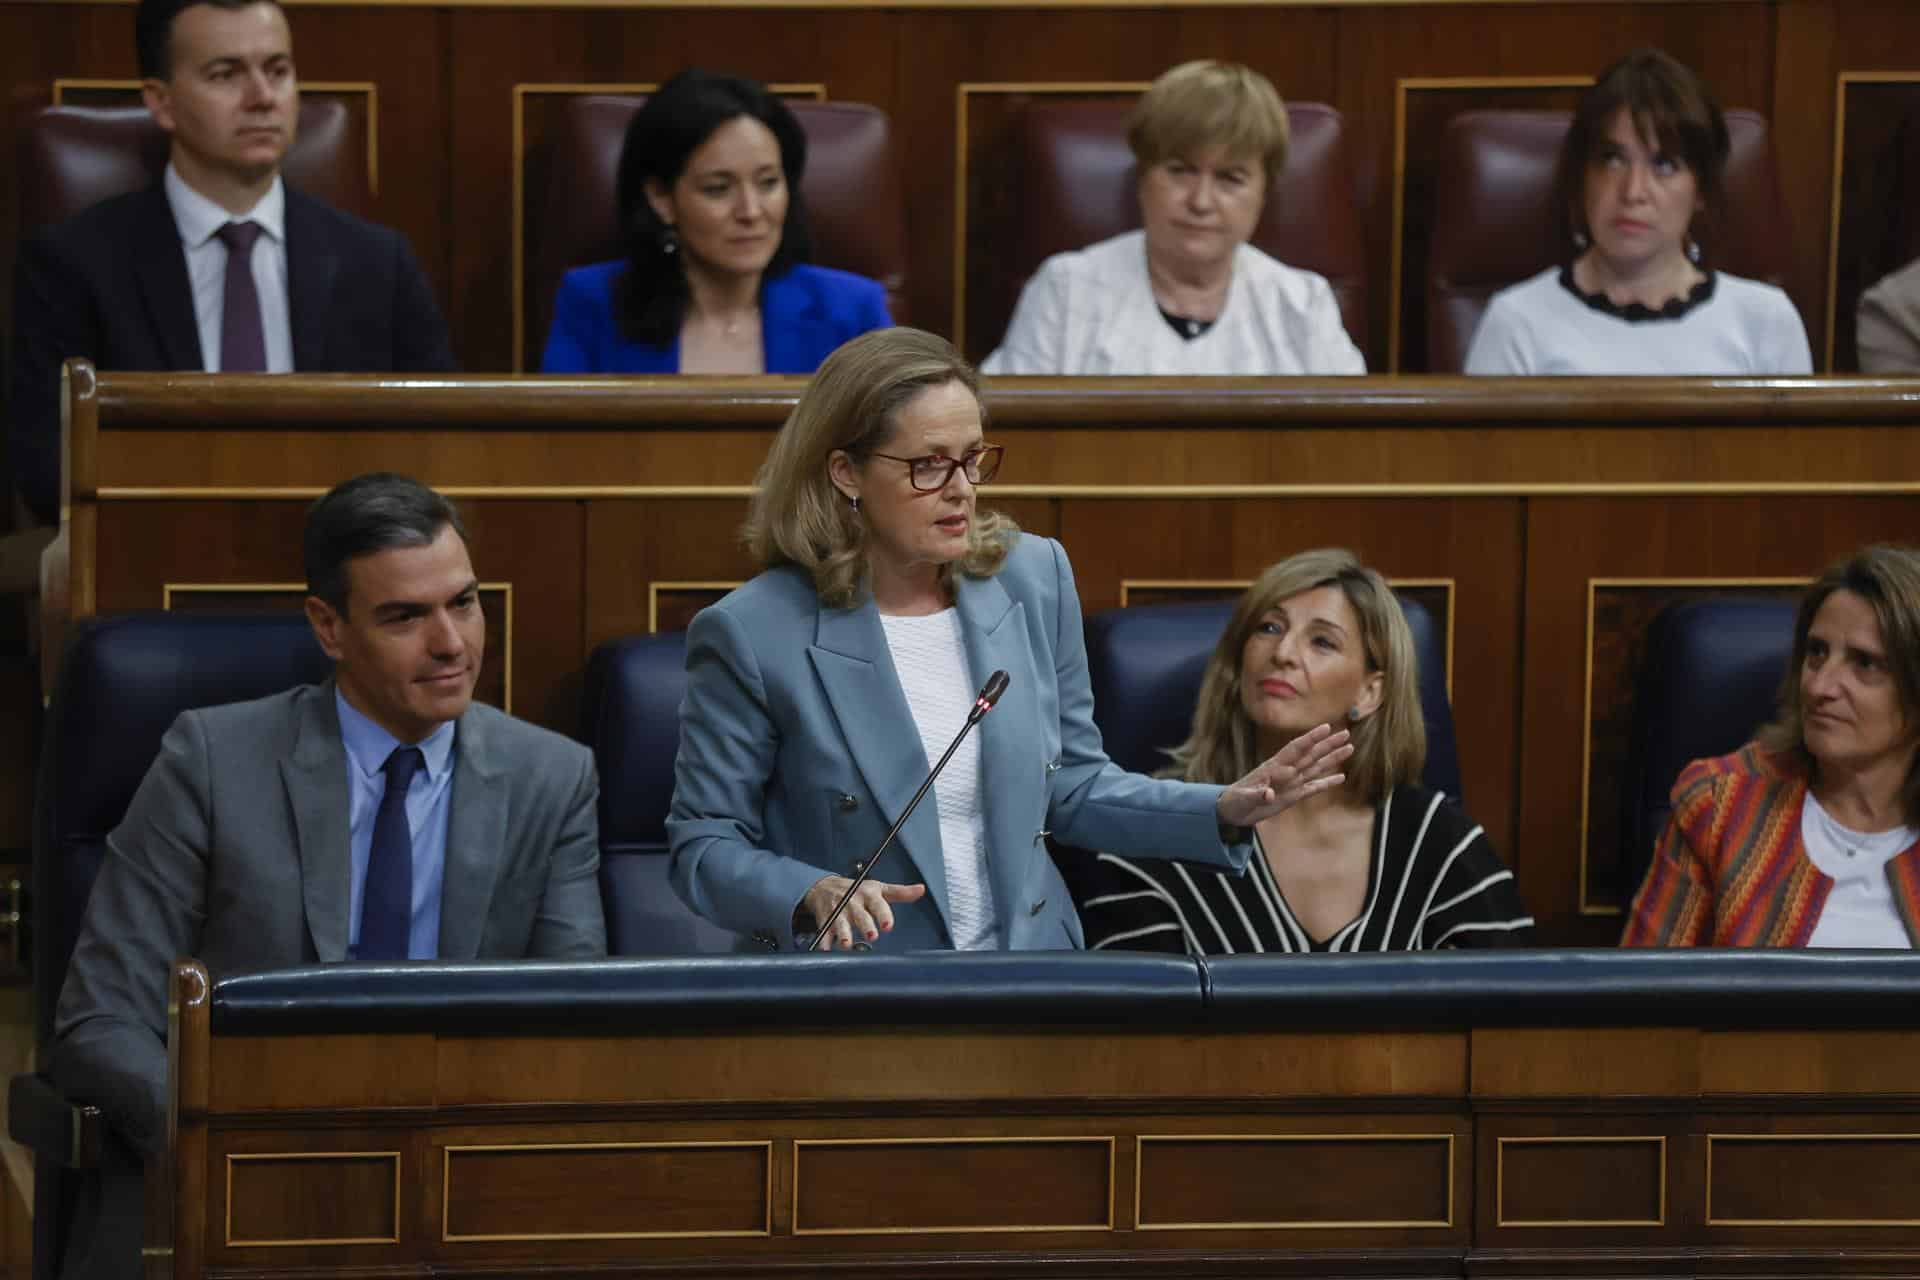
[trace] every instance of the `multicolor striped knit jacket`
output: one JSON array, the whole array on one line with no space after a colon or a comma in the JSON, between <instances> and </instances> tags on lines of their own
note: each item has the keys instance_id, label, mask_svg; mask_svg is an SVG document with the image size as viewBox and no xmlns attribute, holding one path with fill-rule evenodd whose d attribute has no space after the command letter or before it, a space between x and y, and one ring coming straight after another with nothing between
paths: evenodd
<instances>
[{"instance_id":1,"label":"multicolor striped knit jacket","mask_svg":"<svg viewBox=\"0 0 1920 1280\"><path fill-rule=\"evenodd\" d=\"M1799 833L1808 784L1803 767L1790 756L1768 753L1751 742L1735 754L1692 762L1681 774L1672 792L1673 814L1657 842L1647 878L1635 898L1622 946L1796 947L1807 945L1834 882L1810 862ZM1885 866L1895 904L1909 937L1920 946L1920 843L1897 855Z\"/></svg>"}]
</instances>

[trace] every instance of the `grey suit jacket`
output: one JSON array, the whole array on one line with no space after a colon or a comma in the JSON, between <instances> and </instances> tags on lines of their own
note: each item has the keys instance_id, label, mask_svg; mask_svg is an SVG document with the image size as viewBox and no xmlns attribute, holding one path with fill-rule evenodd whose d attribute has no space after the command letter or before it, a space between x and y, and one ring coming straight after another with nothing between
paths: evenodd
<instances>
[{"instance_id":1,"label":"grey suit jacket","mask_svg":"<svg viewBox=\"0 0 1920 1280\"><path fill-rule=\"evenodd\" d=\"M876 847L930 768L872 599L849 609L825 608L807 574L789 566L764 573L697 616L688 633L688 681L669 830L672 886L694 911L724 926L782 944L791 942L790 917L806 890L824 874L846 874ZM1004 668L1011 685L981 723L981 795L1000 948L1063 949L1083 946L1080 922L1046 845L1048 833L1071 844L1243 868L1251 845L1223 846L1215 809L1222 787L1147 778L1121 770L1106 757L1094 722L1079 603L1064 549L1051 539L1022 534L996 576L956 582L956 602L973 688ZM894 907L895 927L873 945L885 949L951 948L948 888L936 806L929 797L914 813L874 874L880 881L927 884L925 898Z\"/></svg>"},{"instance_id":2,"label":"grey suit jacket","mask_svg":"<svg viewBox=\"0 0 1920 1280\"><path fill-rule=\"evenodd\" d=\"M49 1070L67 1097L97 1105L120 1135L148 1158L164 1150L167 981L176 956L200 957L216 975L346 959L350 910L349 785L332 681L257 700L181 714L108 844L57 1008ZM597 781L591 754L578 744L475 702L457 723L439 943L439 958L593 958L607 950L598 882Z\"/></svg>"}]
</instances>

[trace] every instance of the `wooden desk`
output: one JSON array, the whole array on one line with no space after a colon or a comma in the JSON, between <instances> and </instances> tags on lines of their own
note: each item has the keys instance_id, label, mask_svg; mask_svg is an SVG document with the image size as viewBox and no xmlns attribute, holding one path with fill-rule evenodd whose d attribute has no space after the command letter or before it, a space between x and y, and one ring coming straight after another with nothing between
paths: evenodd
<instances>
[{"instance_id":1,"label":"wooden desk","mask_svg":"<svg viewBox=\"0 0 1920 1280\"><path fill-rule=\"evenodd\" d=\"M1007 379L989 388L990 435L1009 451L991 502L1069 548L1086 610L1233 590L1276 559L1305 547L1342 543L1419 594L1451 634L1450 676L1467 803L1509 863L1550 942L1610 943L1619 930L1619 786L1640 634L1663 602L1709 589L1790 592L1834 558L1866 542L1911 539L1920 528L1920 384L1895 380ZM526 717L571 732L579 724L579 676L594 645L617 635L678 625L751 570L736 538L758 462L804 383L796 379L443 379L102 374L78 362L70 370L68 539L73 613L296 602L305 504L337 480L371 468L409 471L463 500L494 631L484 693Z\"/></svg>"},{"instance_id":2,"label":"wooden desk","mask_svg":"<svg viewBox=\"0 0 1920 1280\"><path fill-rule=\"evenodd\" d=\"M308 1017L297 1000L227 1030L202 968L176 972L176 1118L170 1170L160 1171L149 1280L227 1276L774 1275L1363 1276L1873 1275L1920 1267L1920 1036L1890 1006L1850 1027L1849 1011L1805 986L1768 1008L1765 976L1723 1004L1704 981L1630 978L1624 1001L1619 971L1663 957L1575 952L1512 959L1457 956L1263 958L1280 987L1301 974L1299 1004L1271 1020L1226 1017L1192 977L1189 1002L1125 995L1093 1011L1103 970L1173 960L1067 955L1058 1021L1012 1007L1054 971L1018 957L772 958L745 963L733 985L773 992L773 1002L715 994L718 1012L685 993L727 982L727 958L547 967L545 983L575 992L556 1009L539 998L418 1001L414 973L382 978L368 998ZM993 969L992 993L905 998L883 1011L855 975L907 973L912 964ZM1884 994L1911 1007L1920 958L1867 961L1901 977ZM1453 980L1474 966L1519 974L1514 998ZM1355 972L1386 995L1346 1005L1326 975ZM1758 959L1804 969L1807 953Z\"/></svg>"}]
</instances>

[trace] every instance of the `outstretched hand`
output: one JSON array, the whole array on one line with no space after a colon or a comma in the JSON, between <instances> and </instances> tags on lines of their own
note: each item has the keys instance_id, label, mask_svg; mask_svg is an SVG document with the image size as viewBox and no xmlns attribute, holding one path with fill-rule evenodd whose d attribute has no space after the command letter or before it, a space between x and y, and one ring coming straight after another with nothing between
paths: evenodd
<instances>
[{"instance_id":1,"label":"outstretched hand","mask_svg":"<svg viewBox=\"0 0 1920 1280\"><path fill-rule=\"evenodd\" d=\"M1324 723L1297 737L1222 793L1216 808L1222 824L1249 828L1306 798L1340 786L1346 780L1341 768L1353 752L1348 730L1334 731Z\"/></svg>"},{"instance_id":2,"label":"outstretched hand","mask_svg":"<svg viewBox=\"0 0 1920 1280\"><path fill-rule=\"evenodd\" d=\"M925 884L902 885L869 880L863 883L826 936L818 944L818 950L852 950L856 940L872 942L883 932L890 931L894 923L890 904L918 901L926 893ZM848 877L829 875L814 883L802 900L801 912L817 922L825 920L853 882Z\"/></svg>"}]
</instances>

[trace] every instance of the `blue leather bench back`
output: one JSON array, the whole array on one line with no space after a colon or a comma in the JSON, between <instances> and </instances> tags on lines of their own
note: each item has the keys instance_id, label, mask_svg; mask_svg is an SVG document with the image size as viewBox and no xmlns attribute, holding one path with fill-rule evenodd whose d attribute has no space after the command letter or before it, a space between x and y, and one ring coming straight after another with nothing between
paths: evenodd
<instances>
[{"instance_id":1,"label":"blue leather bench back","mask_svg":"<svg viewBox=\"0 0 1920 1280\"><path fill-rule=\"evenodd\" d=\"M670 808L679 735L680 705L686 688L684 631L625 637L602 644L591 655L586 678L584 739L595 753L600 779L601 882L610 951L617 956L729 952L741 944L738 935L710 923L684 906L669 884L665 821Z\"/></svg>"},{"instance_id":2,"label":"blue leather bench back","mask_svg":"<svg viewBox=\"0 0 1920 1280\"><path fill-rule=\"evenodd\" d=\"M1718 597L1681 602L1663 610L1647 633L1645 666L1636 691L1623 813L1622 901L1631 900L1651 860L1653 844L1669 818L1671 788L1689 761L1734 752L1773 716L1791 652L1797 602L1753 597Z\"/></svg>"},{"instance_id":3,"label":"blue leather bench back","mask_svg":"<svg viewBox=\"0 0 1920 1280\"><path fill-rule=\"evenodd\" d=\"M43 1045L49 1038L53 1011L108 834L119 824L167 729L182 711L261 697L329 677L332 667L301 613L139 613L83 621L71 637L50 706L34 821L34 976L37 1036Z\"/></svg>"}]
</instances>

